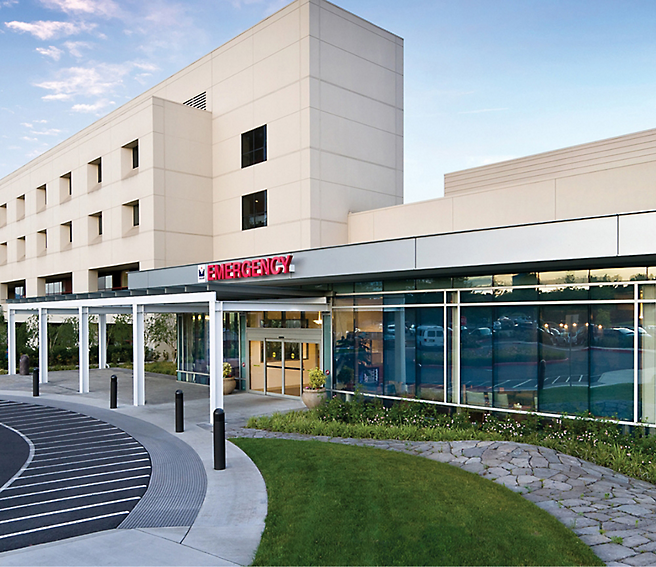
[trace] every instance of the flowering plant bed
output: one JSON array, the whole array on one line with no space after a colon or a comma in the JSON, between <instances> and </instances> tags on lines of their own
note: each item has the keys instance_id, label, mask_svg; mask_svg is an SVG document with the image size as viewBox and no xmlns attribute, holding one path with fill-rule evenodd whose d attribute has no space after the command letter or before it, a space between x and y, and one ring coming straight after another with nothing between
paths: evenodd
<instances>
[{"instance_id":1,"label":"flowering plant bed","mask_svg":"<svg viewBox=\"0 0 656 567\"><path fill-rule=\"evenodd\" d=\"M648 435L647 428L637 428L628 433L623 426L612 420L595 420L586 415L550 419L532 415L525 416L486 414L466 412L445 414L440 406L410 402L402 402L386 408L380 401L369 402L357 395L352 401L345 401L335 398L313 410L251 418L248 423L249 427L285 432L294 432L307 434L359 438L441 441L468 440L507 440L549 447L648 482L656 483L656 435Z\"/></svg>"}]
</instances>

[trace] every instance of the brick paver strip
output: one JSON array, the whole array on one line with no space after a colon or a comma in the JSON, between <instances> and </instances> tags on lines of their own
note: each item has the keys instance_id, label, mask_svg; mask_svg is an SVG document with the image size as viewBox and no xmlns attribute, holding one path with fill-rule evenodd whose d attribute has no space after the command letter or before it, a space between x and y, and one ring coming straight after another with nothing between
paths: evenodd
<instances>
[{"instance_id":1,"label":"brick paver strip","mask_svg":"<svg viewBox=\"0 0 656 567\"><path fill-rule=\"evenodd\" d=\"M324 437L241 428L230 428L226 435L231 437L274 438L301 440L313 439L320 441L381 448L420 456L453 465L503 485L528 499L554 516L571 529L608 565L656 565L656 485L624 476L609 469L548 448L520 443L487 441L419 442Z\"/></svg>"}]
</instances>

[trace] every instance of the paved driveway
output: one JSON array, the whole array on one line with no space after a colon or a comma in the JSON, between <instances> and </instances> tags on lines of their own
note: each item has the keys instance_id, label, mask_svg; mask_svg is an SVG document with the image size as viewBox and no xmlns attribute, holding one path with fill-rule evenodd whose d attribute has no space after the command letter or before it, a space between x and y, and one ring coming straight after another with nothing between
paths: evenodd
<instances>
[{"instance_id":1,"label":"paved driveway","mask_svg":"<svg viewBox=\"0 0 656 567\"><path fill-rule=\"evenodd\" d=\"M115 426L94 418L64 409L11 401L0 401L0 439L3 448L0 460L0 552L118 527L145 493L151 474L151 460L145 448L131 436ZM6 439L9 451L4 450Z\"/></svg>"}]
</instances>

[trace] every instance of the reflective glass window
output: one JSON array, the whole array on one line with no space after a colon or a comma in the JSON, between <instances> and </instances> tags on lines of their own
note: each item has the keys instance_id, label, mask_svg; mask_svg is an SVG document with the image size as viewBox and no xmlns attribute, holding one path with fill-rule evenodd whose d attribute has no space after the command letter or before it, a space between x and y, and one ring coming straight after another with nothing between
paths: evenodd
<instances>
[{"instance_id":1,"label":"reflective glass window","mask_svg":"<svg viewBox=\"0 0 656 567\"><path fill-rule=\"evenodd\" d=\"M633 420L633 359L635 330L633 304L623 304L621 305L596 305L591 307L590 334L590 410L593 415L601 417L614 417L624 420Z\"/></svg>"},{"instance_id":2,"label":"reflective glass window","mask_svg":"<svg viewBox=\"0 0 656 567\"><path fill-rule=\"evenodd\" d=\"M462 307L461 311L460 332L461 347L460 352L461 400L468 405L485 406L492 406L493 380L493 307Z\"/></svg>"},{"instance_id":3,"label":"reflective glass window","mask_svg":"<svg viewBox=\"0 0 656 567\"><path fill-rule=\"evenodd\" d=\"M424 400L445 401L444 382L444 345L446 338L443 308L418 308L416 312L414 339L416 354L416 397Z\"/></svg>"},{"instance_id":4,"label":"reflective glass window","mask_svg":"<svg viewBox=\"0 0 656 567\"><path fill-rule=\"evenodd\" d=\"M569 270L565 271L561 271L541 272L538 274L539 278L539 283L542 285L567 284L584 283L588 283L589 274L588 270Z\"/></svg>"},{"instance_id":5,"label":"reflective glass window","mask_svg":"<svg viewBox=\"0 0 656 567\"><path fill-rule=\"evenodd\" d=\"M493 276L469 276L457 277L453 278L453 287L458 288L485 287L493 287Z\"/></svg>"},{"instance_id":6,"label":"reflective glass window","mask_svg":"<svg viewBox=\"0 0 656 567\"><path fill-rule=\"evenodd\" d=\"M533 306L521 306L500 306L495 308L493 324L494 356L493 378L494 382L493 405L499 408L511 408L521 410L533 410L537 409L538 381L538 308Z\"/></svg>"},{"instance_id":7,"label":"reflective glass window","mask_svg":"<svg viewBox=\"0 0 656 567\"><path fill-rule=\"evenodd\" d=\"M651 304L641 304L639 336L640 341L639 360L639 421L656 424L656 304Z\"/></svg>"},{"instance_id":8,"label":"reflective glass window","mask_svg":"<svg viewBox=\"0 0 656 567\"><path fill-rule=\"evenodd\" d=\"M588 326L588 307L551 305L541 307L538 331L540 347L539 352L538 392L539 397L538 410L546 412L575 414L585 412L589 410L588 397L589 374L588 365L589 349Z\"/></svg>"},{"instance_id":9,"label":"reflective glass window","mask_svg":"<svg viewBox=\"0 0 656 567\"><path fill-rule=\"evenodd\" d=\"M644 267L637 267L633 268L609 268L590 270L589 281L592 282L617 282L642 281L647 279L647 269Z\"/></svg>"}]
</instances>

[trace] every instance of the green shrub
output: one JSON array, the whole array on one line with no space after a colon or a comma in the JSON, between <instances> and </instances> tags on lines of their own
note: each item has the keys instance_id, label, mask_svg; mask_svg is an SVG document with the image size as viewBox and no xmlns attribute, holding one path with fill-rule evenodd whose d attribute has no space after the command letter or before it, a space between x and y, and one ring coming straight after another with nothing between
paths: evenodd
<instances>
[{"instance_id":1,"label":"green shrub","mask_svg":"<svg viewBox=\"0 0 656 567\"><path fill-rule=\"evenodd\" d=\"M634 428L631 432L614 420L592 419L589 414L574 417L546 418L535 415L499 414L486 413L478 422L473 417L480 417L480 412L459 411L448 415L442 406L405 401L386 406L380 399L370 400L356 394L351 401L345 401L335 397L316 409L250 419L247 426L276 431L345 437L418 441L449 441L474 439L515 441L548 447L612 469L623 474L656 483L656 435L649 435L646 427Z\"/></svg>"}]
</instances>

